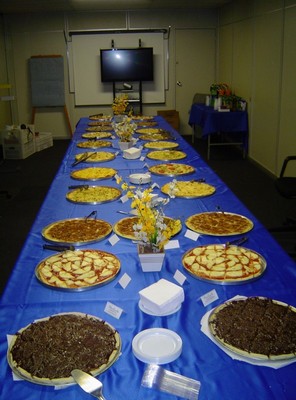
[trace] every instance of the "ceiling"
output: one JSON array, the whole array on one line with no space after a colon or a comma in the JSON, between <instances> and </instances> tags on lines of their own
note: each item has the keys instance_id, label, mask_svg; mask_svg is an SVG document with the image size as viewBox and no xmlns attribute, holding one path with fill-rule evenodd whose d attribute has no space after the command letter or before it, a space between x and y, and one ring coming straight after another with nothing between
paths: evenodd
<instances>
[{"instance_id":1,"label":"ceiling","mask_svg":"<svg viewBox=\"0 0 296 400\"><path fill-rule=\"evenodd\" d=\"M112 10L126 10L149 9L168 9L177 8L181 9L212 8L216 8L231 2L233 0L0 0L0 13L4 14L15 13L51 12L91 11Z\"/></svg>"}]
</instances>

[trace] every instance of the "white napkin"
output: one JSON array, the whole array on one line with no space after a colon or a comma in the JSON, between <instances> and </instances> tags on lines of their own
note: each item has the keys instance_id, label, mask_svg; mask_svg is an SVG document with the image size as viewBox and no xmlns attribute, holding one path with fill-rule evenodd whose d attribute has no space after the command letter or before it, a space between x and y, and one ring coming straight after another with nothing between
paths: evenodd
<instances>
[{"instance_id":1,"label":"white napkin","mask_svg":"<svg viewBox=\"0 0 296 400\"><path fill-rule=\"evenodd\" d=\"M241 356L225 348L217 342L213 338L209 330L208 323L208 319L210 314L212 310L210 310L202 317L201 322L201 331L211 340L223 351L230 357L235 360L242 361L253 365L262 366L278 369L284 367L293 363L296 361L296 357L288 360L272 361L274 360L264 360L252 359L247 357ZM242 299L247 298L243 296L238 295L228 301L233 300Z\"/></svg>"}]
</instances>

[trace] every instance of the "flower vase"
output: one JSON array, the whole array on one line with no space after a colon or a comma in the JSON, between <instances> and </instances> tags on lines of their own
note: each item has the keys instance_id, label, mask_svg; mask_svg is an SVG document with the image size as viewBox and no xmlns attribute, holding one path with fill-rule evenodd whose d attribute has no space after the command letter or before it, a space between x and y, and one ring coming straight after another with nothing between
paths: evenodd
<instances>
[{"instance_id":1,"label":"flower vase","mask_svg":"<svg viewBox=\"0 0 296 400\"><path fill-rule=\"evenodd\" d=\"M143 273L144 272L157 272L161 271L163 264L165 253L163 250L155 251L155 249L153 249L151 245L145 245L139 244L138 247L138 253Z\"/></svg>"},{"instance_id":2,"label":"flower vase","mask_svg":"<svg viewBox=\"0 0 296 400\"><path fill-rule=\"evenodd\" d=\"M126 150L132 147L133 145L133 141L119 141L118 144L121 151Z\"/></svg>"}]
</instances>

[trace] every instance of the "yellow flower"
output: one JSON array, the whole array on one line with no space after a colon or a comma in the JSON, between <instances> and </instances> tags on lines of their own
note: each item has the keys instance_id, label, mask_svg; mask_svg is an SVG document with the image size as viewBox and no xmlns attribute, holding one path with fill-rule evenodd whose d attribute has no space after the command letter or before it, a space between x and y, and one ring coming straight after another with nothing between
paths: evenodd
<instances>
[{"instance_id":1,"label":"yellow flower","mask_svg":"<svg viewBox=\"0 0 296 400\"><path fill-rule=\"evenodd\" d=\"M152 189L151 187L142 190L134 186L130 186L124 182L121 186L127 193L128 198L131 198L131 208L135 209L139 218L138 222L133 228L137 239L145 243L149 243L155 247L155 248L162 249L169 240L173 233L179 230L181 223L179 220L174 220L168 225L164 223L164 214L162 208L163 205L167 204L168 200L157 203L153 202Z\"/></svg>"}]
</instances>

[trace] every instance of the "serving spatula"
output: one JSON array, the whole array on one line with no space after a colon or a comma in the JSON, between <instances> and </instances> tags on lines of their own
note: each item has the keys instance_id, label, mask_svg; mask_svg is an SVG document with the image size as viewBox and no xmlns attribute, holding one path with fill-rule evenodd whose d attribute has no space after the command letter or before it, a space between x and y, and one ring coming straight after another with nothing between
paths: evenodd
<instances>
[{"instance_id":1,"label":"serving spatula","mask_svg":"<svg viewBox=\"0 0 296 400\"><path fill-rule=\"evenodd\" d=\"M72 370L71 374L74 379L83 390L87 393L101 400L106 400L103 395L102 390L103 385L100 381L91 375L83 371L78 369L73 369L75 370Z\"/></svg>"}]
</instances>

